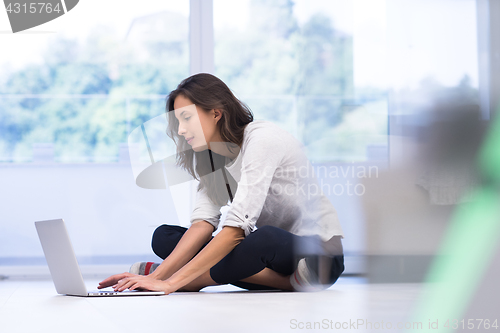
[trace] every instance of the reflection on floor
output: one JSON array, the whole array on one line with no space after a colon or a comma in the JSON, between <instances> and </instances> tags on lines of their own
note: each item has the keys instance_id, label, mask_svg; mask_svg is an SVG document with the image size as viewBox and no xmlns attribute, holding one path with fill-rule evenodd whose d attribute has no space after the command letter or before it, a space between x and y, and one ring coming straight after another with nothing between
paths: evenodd
<instances>
[{"instance_id":1,"label":"reflection on floor","mask_svg":"<svg viewBox=\"0 0 500 333\"><path fill-rule=\"evenodd\" d=\"M139 332L258 332L331 331L382 332L390 325L395 333L397 324L410 321L412 308L422 288L422 284L368 284L362 278L341 278L337 283L326 291L310 293L274 292L251 292L230 286L209 287L197 293L176 293L166 296L134 297L84 298L57 295L51 280L39 281L0 281L0 326L2 332ZM90 290L95 290L98 281L86 281Z\"/></svg>"}]
</instances>

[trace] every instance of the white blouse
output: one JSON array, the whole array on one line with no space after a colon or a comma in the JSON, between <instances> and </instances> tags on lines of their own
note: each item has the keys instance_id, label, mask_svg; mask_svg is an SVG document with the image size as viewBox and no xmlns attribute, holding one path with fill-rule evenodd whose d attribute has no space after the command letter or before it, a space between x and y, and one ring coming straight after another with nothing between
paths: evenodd
<instances>
[{"instance_id":1,"label":"white blouse","mask_svg":"<svg viewBox=\"0 0 500 333\"><path fill-rule=\"evenodd\" d=\"M337 235L343 237L343 233L335 209L327 197L323 194L314 174L313 169L303 150L303 145L289 133L271 122L256 120L246 126L242 145L238 156L232 162L226 157L226 169L239 184L222 226L230 226L242 228L247 236L256 228L266 225L275 226L300 236L317 235L325 242ZM205 220L217 228L221 218L220 206L213 203L206 194L205 190L197 191L195 206L191 215L191 223L198 220Z\"/></svg>"}]
</instances>

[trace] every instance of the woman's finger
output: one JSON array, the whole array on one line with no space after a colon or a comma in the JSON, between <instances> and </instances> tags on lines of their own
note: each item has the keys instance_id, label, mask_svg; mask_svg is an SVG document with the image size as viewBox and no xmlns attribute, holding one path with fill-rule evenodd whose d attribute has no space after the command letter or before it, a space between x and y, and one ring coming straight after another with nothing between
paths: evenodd
<instances>
[{"instance_id":1,"label":"woman's finger","mask_svg":"<svg viewBox=\"0 0 500 333\"><path fill-rule=\"evenodd\" d=\"M104 288L112 285L117 284L118 281L126 277L133 276L135 275L127 272L119 274L118 274L116 274L111 276L100 282L98 288Z\"/></svg>"},{"instance_id":2,"label":"woman's finger","mask_svg":"<svg viewBox=\"0 0 500 333\"><path fill-rule=\"evenodd\" d=\"M126 282L127 282L129 278L124 278L120 280L119 280L115 286L114 287L115 291L121 289Z\"/></svg>"},{"instance_id":3,"label":"woman's finger","mask_svg":"<svg viewBox=\"0 0 500 333\"><path fill-rule=\"evenodd\" d=\"M136 282L131 286L130 285L129 290L135 290L137 288L141 288L146 289L140 286L142 285L141 281L138 281Z\"/></svg>"},{"instance_id":4,"label":"woman's finger","mask_svg":"<svg viewBox=\"0 0 500 333\"><path fill-rule=\"evenodd\" d=\"M134 290L132 289L134 286L138 286L141 285L142 281L139 281L135 280L137 281L132 280L132 282L131 280L128 286L127 286L129 290Z\"/></svg>"},{"instance_id":5,"label":"woman's finger","mask_svg":"<svg viewBox=\"0 0 500 333\"><path fill-rule=\"evenodd\" d=\"M123 291L125 290L137 282L135 281L131 278L127 278L127 282L126 280L125 282L119 290L119 291Z\"/></svg>"},{"instance_id":6,"label":"woman's finger","mask_svg":"<svg viewBox=\"0 0 500 333\"><path fill-rule=\"evenodd\" d=\"M128 282L128 279L123 279L119 281L115 289L115 291L121 291L124 289L122 289L124 285Z\"/></svg>"}]
</instances>

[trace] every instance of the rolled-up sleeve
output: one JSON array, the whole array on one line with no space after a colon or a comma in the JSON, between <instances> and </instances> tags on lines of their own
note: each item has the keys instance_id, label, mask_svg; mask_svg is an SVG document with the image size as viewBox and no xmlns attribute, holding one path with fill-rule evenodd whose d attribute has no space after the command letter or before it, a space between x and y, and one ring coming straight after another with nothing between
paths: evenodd
<instances>
[{"instance_id":1,"label":"rolled-up sleeve","mask_svg":"<svg viewBox=\"0 0 500 333\"><path fill-rule=\"evenodd\" d=\"M286 153L286 148L280 139L269 136L253 137L248 143L242 156L241 178L238 183L238 187L232 203L222 226L227 226L238 227L244 230L246 237L255 229L256 223L260 215L267 197L272 180L276 170L282 161Z\"/></svg>"},{"instance_id":2,"label":"rolled-up sleeve","mask_svg":"<svg viewBox=\"0 0 500 333\"><path fill-rule=\"evenodd\" d=\"M221 207L213 203L208 196L205 189L197 190L196 197L195 206L191 215L190 221L192 225L196 220L205 220L213 226L215 231L219 224L221 215L220 211Z\"/></svg>"}]
</instances>

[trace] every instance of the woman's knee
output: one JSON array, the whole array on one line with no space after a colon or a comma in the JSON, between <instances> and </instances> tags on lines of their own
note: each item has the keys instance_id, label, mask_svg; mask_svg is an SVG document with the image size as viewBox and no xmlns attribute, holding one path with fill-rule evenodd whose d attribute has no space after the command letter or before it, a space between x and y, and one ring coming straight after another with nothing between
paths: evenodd
<instances>
[{"instance_id":1,"label":"woman's knee","mask_svg":"<svg viewBox=\"0 0 500 333\"><path fill-rule=\"evenodd\" d=\"M179 241L182 237L187 229L179 226L171 225L164 224L156 228L153 234L151 244L153 252L161 258L164 259L171 253L176 246Z\"/></svg>"},{"instance_id":2,"label":"woman's knee","mask_svg":"<svg viewBox=\"0 0 500 333\"><path fill-rule=\"evenodd\" d=\"M284 230L277 227L271 226L262 226L255 231L248 235L239 246L243 248L247 247L252 248L252 252L259 253L275 252L279 247L279 252L286 251L284 252L291 251L293 247L291 234Z\"/></svg>"},{"instance_id":3,"label":"woman's knee","mask_svg":"<svg viewBox=\"0 0 500 333\"><path fill-rule=\"evenodd\" d=\"M258 229L251 233L248 237L251 236L254 238L258 238L264 242L271 241L276 238L277 234L282 232L285 231L277 227L273 226L266 225L266 226L259 227Z\"/></svg>"},{"instance_id":4,"label":"woman's knee","mask_svg":"<svg viewBox=\"0 0 500 333\"><path fill-rule=\"evenodd\" d=\"M345 269L344 260L344 256L342 255L337 255L332 259L331 278L331 284L334 284L344 271Z\"/></svg>"}]
</instances>

